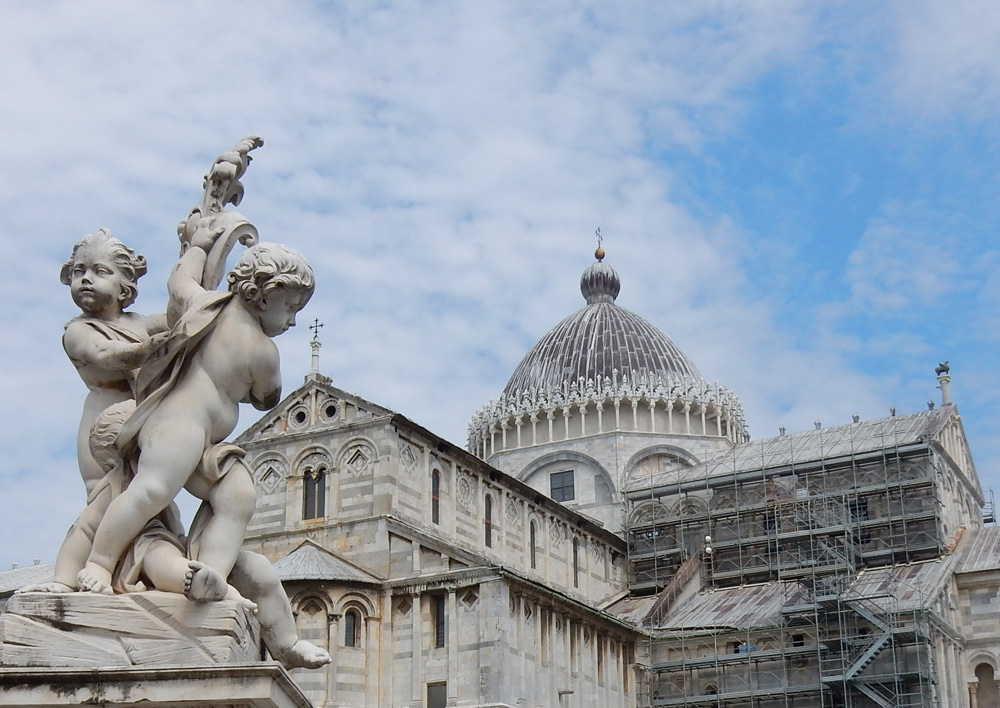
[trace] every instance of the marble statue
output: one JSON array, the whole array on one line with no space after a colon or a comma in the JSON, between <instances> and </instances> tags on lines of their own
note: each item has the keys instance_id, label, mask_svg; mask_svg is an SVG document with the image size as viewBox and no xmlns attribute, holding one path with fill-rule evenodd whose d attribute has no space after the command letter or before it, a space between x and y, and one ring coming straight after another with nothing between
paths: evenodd
<instances>
[{"instance_id":1,"label":"marble statue","mask_svg":"<svg viewBox=\"0 0 1000 708\"><path fill-rule=\"evenodd\" d=\"M78 590L107 595L154 588L203 602L227 599L257 613L266 647L284 666L316 668L330 662L328 652L298 638L288 600L275 570L265 557L241 549L257 497L241 448L223 441L236 427L241 401L266 411L280 402L281 386L278 352L272 338L288 330L313 293L313 271L298 252L281 244L257 243L257 231L245 217L225 206L238 204L243 194L241 179L250 161L249 151L263 144L253 135L217 159L205 180L203 198L178 228L182 252L168 279L167 313L147 318L123 310L136 299L136 280L146 272L145 260L103 229L77 243L61 274L82 314L67 325L63 346L89 388L78 438L79 465L87 487L88 503L61 546L52 583L24 588L22 592L66 592ZM183 487L204 502L186 536L173 500ZM217 292L228 254L238 241L248 247L227 277L228 292Z\"/></svg>"},{"instance_id":2,"label":"marble statue","mask_svg":"<svg viewBox=\"0 0 1000 708\"><path fill-rule=\"evenodd\" d=\"M74 302L83 312L67 324L63 337L64 349L88 388L78 434L77 452L80 470L89 498L104 475L104 471L91 455L89 444L91 429L99 414L109 406L133 398L134 374L149 353L165 337L166 315L148 317L124 311L137 297L136 280L146 273L146 261L104 228L77 241L68 261L61 267L60 280L69 287Z\"/></svg>"}]
</instances>

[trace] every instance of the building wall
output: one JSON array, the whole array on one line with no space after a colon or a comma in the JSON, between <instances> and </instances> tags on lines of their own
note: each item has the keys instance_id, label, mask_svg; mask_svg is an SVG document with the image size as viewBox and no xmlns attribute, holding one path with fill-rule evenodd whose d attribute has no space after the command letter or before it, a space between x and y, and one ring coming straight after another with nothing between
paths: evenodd
<instances>
[{"instance_id":1,"label":"building wall","mask_svg":"<svg viewBox=\"0 0 1000 708\"><path fill-rule=\"evenodd\" d=\"M634 656L637 632L594 608L627 589L625 546L621 539L419 428L390 414L366 414L362 403L347 405L341 391L305 387L285 401L271 420L255 427L241 440L260 498L246 546L277 561L308 539L374 575L378 582L298 581L287 585L301 636L329 649L334 661L328 670L294 672L295 678L318 706L428 706L442 694L449 706L592 706L635 706ZM360 613L364 629L357 647L345 646L345 613L352 609ZM303 519L307 485L315 492L322 481L322 515ZM436 615L443 608L444 636Z\"/></svg>"},{"instance_id":2,"label":"building wall","mask_svg":"<svg viewBox=\"0 0 1000 708\"><path fill-rule=\"evenodd\" d=\"M712 436L685 436L646 432L607 432L498 451L488 458L488 462L547 496L551 494L550 477L553 472L573 471L576 482L576 497L564 505L598 521L611 531L619 534L622 528L623 493L626 488L644 483L648 477L672 465L686 466L710 458L720 451L732 447L728 439Z\"/></svg>"},{"instance_id":3,"label":"building wall","mask_svg":"<svg viewBox=\"0 0 1000 708\"><path fill-rule=\"evenodd\" d=\"M984 708L1000 705L1000 691L997 684L1000 677L1000 568L970 573L961 573L956 576L957 613L962 631L964 650L956 668L956 677L962 688L962 702L958 704Z\"/></svg>"}]
</instances>

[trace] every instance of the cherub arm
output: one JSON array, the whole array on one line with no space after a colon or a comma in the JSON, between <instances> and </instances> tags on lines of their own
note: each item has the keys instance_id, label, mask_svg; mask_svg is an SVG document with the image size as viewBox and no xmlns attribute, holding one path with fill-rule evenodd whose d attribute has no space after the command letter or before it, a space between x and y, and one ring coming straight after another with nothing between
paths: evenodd
<instances>
[{"instance_id":1,"label":"cherub arm","mask_svg":"<svg viewBox=\"0 0 1000 708\"><path fill-rule=\"evenodd\" d=\"M206 292L201 283L202 276L208 256L205 251L199 248L189 248L181 255L170 274L167 285L169 296L165 323L170 326L174 325L192 302Z\"/></svg>"},{"instance_id":2,"label":"cherub arm","mask_svg":"<svg viewBox=\"0 0 1000 708\"><path fill-rule=\"evenodd\" d=\"M88 365L111 371L129 371L141 365L149 352L160 341L152 339L140 342L132 342L107 338L84 322L73 322L66 328L63 338L63 346L70 359L77 365Z\"/></svg>"},{"instance_id":3,"label":"cherub arm","mask_svg":"<svg viewBox=\"0 0 1000 708\"><path fill-rule=\"evenodd\" d=\"M159 314L145 316L145 322L148 334L152 334L169 331L166 313L157 313Z\"/></svg>"}]
</instances>

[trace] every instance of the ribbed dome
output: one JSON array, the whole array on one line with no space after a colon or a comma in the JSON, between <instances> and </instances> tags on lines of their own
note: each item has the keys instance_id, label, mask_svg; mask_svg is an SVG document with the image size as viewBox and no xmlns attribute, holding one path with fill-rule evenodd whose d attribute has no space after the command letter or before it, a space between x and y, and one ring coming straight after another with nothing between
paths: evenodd
<instances>
[{"instance_id":1,"label":"ribbed dome","mask_svg":"<svg viewBox=\"0 0 1000 708\"><path fill-rule=\"evenodd\" d=\"M526 392L561 389L565 382L592 381L599 385L605 379L622 378L673 379L685 377L700 379L699 371L683 352L661 331L639 316L614 303L620 289L620 280L613 268L599 260L585 270L581 279L581 291L587 301L587 306L561 321L530 350L518 366L504 389L504 396L517 396Z\"/></svg>"}]
</instances>

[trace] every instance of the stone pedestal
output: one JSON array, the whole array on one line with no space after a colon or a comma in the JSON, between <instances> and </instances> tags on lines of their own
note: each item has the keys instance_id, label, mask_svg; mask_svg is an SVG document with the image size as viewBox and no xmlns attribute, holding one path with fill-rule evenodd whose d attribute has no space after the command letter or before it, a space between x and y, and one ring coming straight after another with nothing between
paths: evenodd
<instances>
[{"instance_id":1,"label":"stone pedestal","mask_svg":"<svg viewBox=\"0 0 1000 708\"><path fill-rule=\"evenodd\" d=\"M0 620L0 706L142 706L146 708L310 708L310 704L281 665L260 661L259 625L252 615L233 602L194 603L177 594L146 592L111 597L86 593L53 594L33 593L13 596Z\"/></svg>"},{"instance_id":2,"label":"stone pedestal","mask_svg":"<svg viewBox=\"0 0 1000 708\"><path fill-rule=\"evenodd\" d=\"M44 668L19 669L0 668L0 706L15 708L93 708L97 706L120 708L135 706L143 708L312 708L311 704L294 683L283 667L273 662L244 665L184 667L137 667L90 669Z\"/></svg>"}]
</instances>

